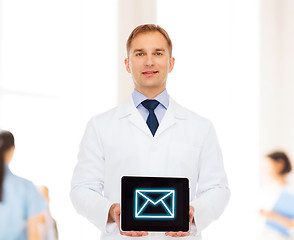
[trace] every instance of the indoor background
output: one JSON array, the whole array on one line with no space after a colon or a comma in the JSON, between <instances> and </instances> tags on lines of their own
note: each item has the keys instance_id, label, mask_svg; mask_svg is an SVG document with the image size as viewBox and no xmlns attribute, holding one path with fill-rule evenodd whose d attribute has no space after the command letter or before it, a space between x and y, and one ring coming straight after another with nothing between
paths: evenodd
<instances>
[{"instance_id":1,"label":"indoor background","mask_svg":"<svg viewBox=\"0 0 294 240\"><path fill-rule=\"evenodd\" d=\"M69 197L71 176L76 163L79 144L87 122L92 116L114 107L129 95L133 89L132 81L124 66L126 40L133 28L144 23L156 23L168 31L174 46L175 68L168 78L167 90L176 101L212 121L216 128L223 155L232 194L230 202L221 218L203 231L203 239L257 239L264 220L259 215L259 191L262 180L263 156L270 151L278 149L286 150L292 160L294 157L294 0L180 0L49 0L0 0L0 128L10 130L16 138L16 152L10 167L14 173L31 180L37 185L45 185L49 188L51 213L57 222L60 239L99 239L99 230L75 212Z\"/></svg>"}]
</instances>

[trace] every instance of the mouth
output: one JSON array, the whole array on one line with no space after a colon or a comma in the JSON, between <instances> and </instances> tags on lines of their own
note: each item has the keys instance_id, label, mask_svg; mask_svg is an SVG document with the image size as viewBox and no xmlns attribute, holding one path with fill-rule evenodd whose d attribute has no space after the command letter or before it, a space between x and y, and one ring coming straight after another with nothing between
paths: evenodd
<instances>
[{"instance_id":1,"label":"mouth","mask_svg":"<svg viewBox=\"0 0 294 240\"><path fill-rule=\"evenodd\" d=\"M160 71L145 71L141 73L145 76L149 76L147 77L153 76L159 72Z\"/></svg>"}]
</instances>

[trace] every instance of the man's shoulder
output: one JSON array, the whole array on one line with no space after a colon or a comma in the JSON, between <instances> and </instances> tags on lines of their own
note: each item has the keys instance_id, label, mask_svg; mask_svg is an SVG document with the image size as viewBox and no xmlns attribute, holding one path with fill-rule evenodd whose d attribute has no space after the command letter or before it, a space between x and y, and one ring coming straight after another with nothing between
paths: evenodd
<instances>
[{"instance_id":1,"label":"man's shoulder","mask_svg":"<svg viewBox=\"0 0 294 240\"><path fill-rule=\"evenodd\" d=\"M89 120L92 121L97 122L105 121L109 122L112 119L118 119L125 114L128 110L128 108L134 107L131 105L130 98L128 98L117 106L114 107L104 112L95 115Z\"/></svg>"},{"instance_id":2,"label":"man's shoulder","mask_svg":"<svg viewBox=\"0 0 294 240\"><path fill-rule=\"evenodd\" d=\"M177 115L182 116L182 117L192 121L196 121L208 124L209 122L210 124L210 120L205 117L204 117L197 113L183 106L175 101L174 99L170 98L171 103Z\"/></svg>"},{"instance_id":3,"label":"man's shoulder","mask_svg":"<svg viewBox=\"0 0 294 240\"><path fill-rule=\"evenodd\" d=\"M113 108L101 113L95 115L90 118L89 122L97 123L98 122L107 122L111 120L109 119L113 119L117 114L117 111L119 106L115 106L117 107L113 107Z\"/></svg>"},{"instance_id":4,"label":"man's shoulder","mask_svg":"<svg viewBox=\"0 0 294 240\"><path fill-rule=\"evenodd\" d=\"M109 116L113 116L116 112L119 106L115 106L117 107L114 107L104 112L100 113L97 114L92 117L93 119L97 119L106 118Z\"/></svg>"}]
</instances>

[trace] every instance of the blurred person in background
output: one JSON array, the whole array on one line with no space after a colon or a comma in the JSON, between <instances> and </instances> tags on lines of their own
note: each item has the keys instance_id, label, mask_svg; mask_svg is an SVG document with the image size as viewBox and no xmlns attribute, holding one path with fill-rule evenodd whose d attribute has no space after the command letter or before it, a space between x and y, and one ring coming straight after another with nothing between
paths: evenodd
<instances>
[{"instance_id":1,"label":"blurred person in background","mask_svg":"<svg viewBox=\"0 0 294 240\"><path fill-rule=\"evenodd\" d=\"M271 153L266 156L266 159L268 166L269 177L274 181L270 184L272 188L276 188L276 195L273 206L269 209L261 209L260 214L265 218L266 222L266 226L263 231L261 239L267 240L274 239L272 240L287 239L294 239L294 187L293 182L290 177L290 173L292 169L291 163L287 154L281 151L277 151Z\"/></svg>"},{"instance_id":2,"label":"blurred person in background","mask_svg":"<svg viewBox=\"0 0 294 240\"><path fill-rule=\"evenodd\" d=\"M54 219L51 215L50 210L49 204L50 202L49 193L49 189L45 186L40 186L39 189L40 193L42 194L46 201L47 205L47 210L43 215L41 218L40 234L42 240L58 240L58 234L56 221Z\"/></svg>"},{"instance_id":3,"label":"blurred person in background","mask_svg":"<svg viewBox=\"0 0 294 240\"><path fill-rule=\"evenodd\" d=\"M10 170L8 165L12 159L15 150L14 137L9 131L1 131L0 134L0 240L40 240L39 228L41 216L46 210L46 205L44 200L33 183L23 178L14 175Z\"/></svg>"}]
</instances>

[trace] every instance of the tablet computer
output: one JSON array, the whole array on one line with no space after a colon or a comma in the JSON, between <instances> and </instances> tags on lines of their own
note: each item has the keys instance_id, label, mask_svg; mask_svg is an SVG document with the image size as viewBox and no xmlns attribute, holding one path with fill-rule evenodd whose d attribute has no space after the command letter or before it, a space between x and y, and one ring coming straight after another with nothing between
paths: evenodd
<instances>
[{"instance_id":1,"label":"tablet computer","mask_svg":"<svg viewBox=\"0 0 294 240\"><path fill-rule=\"evenodd\" d=\"M121 179L121 231L140 231L157 232L180 231L189 231L189 183L187 178L159 177L145 177L123 176Z\"/></svg>"}]
</instances>

